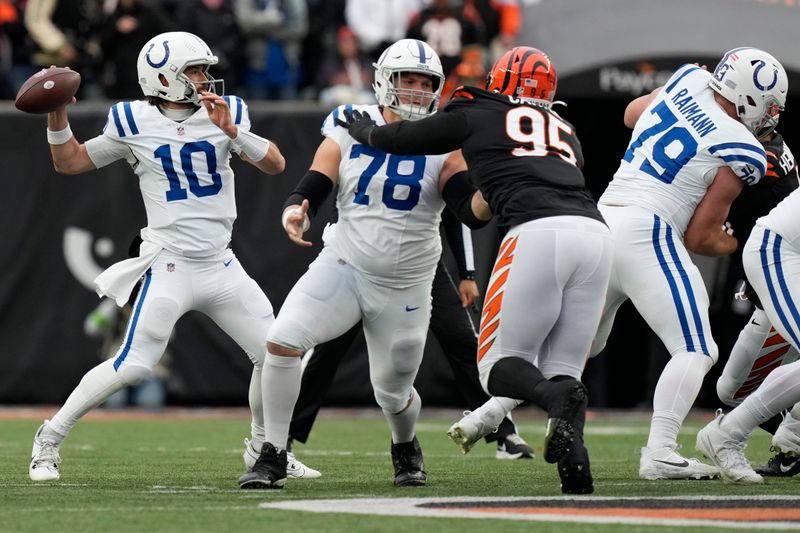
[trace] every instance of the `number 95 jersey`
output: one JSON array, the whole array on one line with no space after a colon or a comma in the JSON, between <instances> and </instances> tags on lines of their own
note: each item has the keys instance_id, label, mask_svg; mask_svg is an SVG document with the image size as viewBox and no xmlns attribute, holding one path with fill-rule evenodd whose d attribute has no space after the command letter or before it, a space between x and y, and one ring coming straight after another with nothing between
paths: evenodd
<instances>
[{"instance_id":1,"label":"number 95 jersey","mask_svg":"<svg viewBox=\"0 0 800 533\"><path fill-rule=\"evenodd\" d=\"M205 108L201 106L191 116L179 122L164 116L157 107L144 101L120 102L111 107L103 134L86 142L87 152L96 167L100 168L120 159L125 159L139 178L139 184L147 215L147 228L142 231L142 237L171 251L190 257L205 257L223 251L229 243L236 212L233 172L229 164L232 147L229 139L210 119ZM233 120L237 127L249 130L250 124L247 107L240 97L226 96Z\"/></svg>"},{"instance_id":2,"label":"number 95 jersey","mask_svg":"<svg viewBox=\"0 0 800 533\"><path fill-rule=\"evenodd\" d=\"M346 129L336 124L336 118L343 118L344 109L355 109L368 114L379 125L384 125L385 121L377 105L339 106L325 120L321 129L322 134L338 144L341 152L337 197L338 220L333 245L341 257L372 281L381 285L402 288L418 284L432 278L441 253L439 228L444 202L439 191L439 177L447 155L394 155L353 140Z\"/></svg>"},{"instance_id":3,"label":"number 95 jersey","mask_svg":"<svg viewBox=\"0 0 800 533\"><path fill-rule=\"evenodd\" d=\"M714 99L715 92L707 85L711 74L695 65L683 65L668 81L662 90L642 113L633 130L632 139L613 179L599 201L600 205L639 206L657 214L664 219L677 231L683 234L698 204L715 178L718 168L727 165L749 186L758 182L766 171L766 155L761 145L754 136L742 123L728 115Z\"/></svg>"}]
</instances>

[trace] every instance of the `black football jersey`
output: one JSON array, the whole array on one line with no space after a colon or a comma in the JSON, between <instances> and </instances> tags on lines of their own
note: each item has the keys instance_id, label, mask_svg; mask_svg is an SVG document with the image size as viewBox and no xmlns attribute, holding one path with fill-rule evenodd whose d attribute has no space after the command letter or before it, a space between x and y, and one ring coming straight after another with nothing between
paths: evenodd
<instances>
[{"instance_id":1,"label":"black football jersey","mask_svg":"<svg viewBox=\"0 0 800 533\"><path fill-rule=\"evenodd\" d=\"M583 158L581 147L573 127L553 111L505 96L479 89L462 87L455 92L453 98L444 111L418 122L402 121L376 128L370 135L370 144L390 153L401 154L441 154L461 148L472 179L478 186L489 204L499 226L509 227L543 217L567 215L584 216L603 221L595 202L586 189L582 172Z\"/></svg>"},{"instance_id":2,"label":"black football jersey","mask_svg":"<svg viewBox=\"0 0 800 533\"><path fill-rule=\"evenodd\" d=\"M583 156L581 147L573 126L552 110L522 102L511 97L475 88L461 88L444 110L444 114L459 113L466 115L467 131L462 146L462 150L472 176L498 219L497 223L502 226L512 226L531 220L548 216L571 215L585 216L603 221L595 202L587 192L582 172Z\"/></svg>"}]
</instances>

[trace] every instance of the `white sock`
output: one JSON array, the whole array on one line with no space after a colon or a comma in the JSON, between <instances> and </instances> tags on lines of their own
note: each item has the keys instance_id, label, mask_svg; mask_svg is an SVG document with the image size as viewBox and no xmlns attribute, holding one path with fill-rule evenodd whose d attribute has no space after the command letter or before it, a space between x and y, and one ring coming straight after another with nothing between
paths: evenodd
<instances>
[{"instance_id":1,"label":"white sock","mask_svg":"<svg viewBox=\"0 0 800 533\"><path fill-rule=\"evenodd\" d=\"M719 399L725 404L731 406L738 405L744 397L734 398L736 393L749 377L754 363L760 355L764 344L770 332L771 323L763 310L756 308L753 313L750 320L741 331L727 361L721 375L716 384L716 388Z\"/></svg>"},{"instance_id":2,"label":"white sock","mask_svg":"<svg viewBox=\"0 0 800 533\"><path fill-rule=\"evenodd\" d=\"M254 365L249 387L248 400L251 412L251 444L254 450L260 450L265 439L264 418L264 407L262 389L262 373L263 363L258 363Z\"/></svg>"},{"instance_id":3,"label":"white sock","mask_svg":"<svg viewBox=\"0 0 800 533\"><path fill-rule=\"evenodd\" d=\"M503 419L507 416L511 419L511 411L523 402L522 401L505 397L492 397L479 408L474 411L479 414L481 420L487 425L493 427L497 427L501 424Z\"/></svg>"},{"instance_id":4,"label":"white sock","mask_svg":"<svg viewBox=\"0 0 800 533\"><path fill-rule=\"evenodd\" d=\"M269 442L278 448L285 449L287 445L290 424L295 404L299 395L302 374L300 357L292 357L278 356L267 352L261 376L264 416L265 441Z\"/></svg>"},{"instance_id":5,"label":"white sock","mask_svg":"<svg viewBox=\"0 0 800 533\"><path fill-rule=\"evenodd\" d=\"M415 424L418 418L421 408L421 399L417 391L412 388L412 395L405 409L398 413L390 413L384 409L383 412L388 423L392 434L392 442L396 444L410 442L413 438L415 434Z\"/></svg>"},{"instance_id":6,"label":"white sock","mask_svg":"<svg viewBox=\"0 0 800 533\"><path fill-rule=\"evenodd\" d=\"M114 393L126 386L113 367L114 359L112 358L101 363L86 373L76 388L72 392L63 406L44 428L43 435L57 444L61 443L79 419L91 410L99 405Z\"/></svg>"},{"instance_id":7,"label":"white sock","mask_svg":"<svg viewBox=\"0 0 800 533\"><path fill-rule=\"evenodd\" d=\"M647 447L653 449L667 446L674 448L677 444L677 437L682 423L692 406L701 387L703 379L712 363L712 359L701 354L691 353L682 353L674 355L664 368L656 386L653 402L653 414Z\"/></svg>"}]
</instances>

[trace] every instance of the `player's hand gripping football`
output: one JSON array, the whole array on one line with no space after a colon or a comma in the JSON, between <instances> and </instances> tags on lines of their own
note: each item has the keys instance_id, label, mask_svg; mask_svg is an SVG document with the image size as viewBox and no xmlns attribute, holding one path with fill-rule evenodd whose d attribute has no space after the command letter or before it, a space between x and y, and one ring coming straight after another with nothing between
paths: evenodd
<instances>
[{"instance_id":1,"label":"player's hand gripping football","mask_svg":"<svg viewBox=\"0 0 800 533\"><path fill-rule=\"evenodd\" d=\"M287 207L284 211L282 218L282 224L287 234L291 241L298 245L306 247L311 246L312 243L303 239L303 235L310 227L310 221L307 215L309 207L309 201L305 198L301 205Z\"/></svg>"},{"instance_id":2,"label":"player's hand gripping football","mask_svg":"<svg viewBox=\"0 0 800 533\"><path fill-rule=\"evenodd\" d=\"M363 144L370 144L370 136L372 131L377 125L375 121L366 113L362 113L358 110L346 111L345 109L344 114L346 120L336 119L337 124L348 129L349 133L354 139Z\"/></svg>"},{"instance_id":3,"label":"player's hand gripping football","mask_svg":"<svg viewBox=\"0 0 800 533\"><path fill-rule=\"evenodd\" d=\"M231 118L230 108L222 96L216 94L208 91L200 91L199 100L206 109L210 120L226 134L229 138L235 138L238 133L238 129Z\"/></svg>"}]
</instances>

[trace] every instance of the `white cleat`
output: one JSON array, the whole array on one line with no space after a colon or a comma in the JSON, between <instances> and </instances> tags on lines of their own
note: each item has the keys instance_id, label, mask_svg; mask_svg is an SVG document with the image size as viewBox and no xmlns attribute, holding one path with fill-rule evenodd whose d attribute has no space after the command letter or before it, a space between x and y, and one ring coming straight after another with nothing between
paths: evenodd
<instances>
[{"instance_id":1,"label":"white cleat","mask_svg":"<svg viewBox=\"0 0 800 533\"><path fill-rule=\"evenodd\" d=\"M297 459L292 452L287 452L287 477L293 479L315 479L321 477L321 472L307 466ZM245 449L243 455L244 462L248 471L252 469L260 454L260 450L257 450L253 447L250 439L244 438Z\"/></svg>"},{"instance_id":2,"label":"white cleat","mask_svg":"<svg viewBox=\"0 0 800 533\"><path fill-rule=\"evenodd\" d=\"M714 420L699 431L696 440L696 448L719 467L721 477L726 481L738 484L760 484L764 482L763 477L754 471L743 452L745 444L732 438L733 437L719 426L724 416L720 413Z\"/></svg>"},{"instance_id":3,"label":"white cleat","mask_svg":"<svg viewBox=\"0 0 800 533\"><path fill-rule=\"evenodd\" d=\"M58 480L60 476L59 466L61 461L57 444L41 437L41 434L44 428L44 423L38 429L35 435L31 455L31 462L29 468L29 476L32 481L51 481ZM49 421L45 420L45 424Z\"/></svg>"},{"instance_id":4,"label":"white cleat","mask_svg":"<svg viewBox=\"0 0 800 533\"><path fill-rule=\"evenodd\" d=\"M293 479L315 479L321 477L321 472L307 466L297 459L293 453L287 451L287 477Z\"/></svg>"},{"instance_id":5,"label":"white cleat","mask_svg":"<svg viewBox=\"0 0 800 533\"><path fill-rule=\"evenodd\" d=\"M487 435L496 431L502 418L496 424L493 419L489 420L481 416L480 409L473 411L464 411L462 418L448 429L447 435L461 450L463 454L468 453L477 441Z\"/></svg>"},{"instance_id":6,"label":"white cleat","mask_svg":"<svg viewBox=\"0 0 800 533\"><path fill-rule=\"evenodd\" d=\"M667 447L652 449L646 447L641 449L640 467L639 474L641 479L649 480L670 479L712 479L719 476L719 468L704 463L695 458L686 458L677 453L677 448Z\"/></svg>"}]
</instances>

